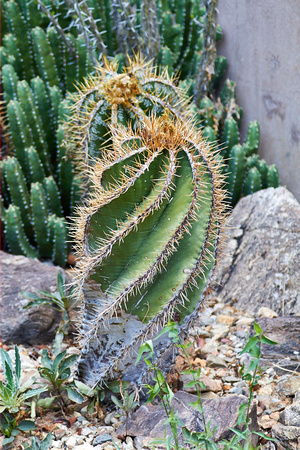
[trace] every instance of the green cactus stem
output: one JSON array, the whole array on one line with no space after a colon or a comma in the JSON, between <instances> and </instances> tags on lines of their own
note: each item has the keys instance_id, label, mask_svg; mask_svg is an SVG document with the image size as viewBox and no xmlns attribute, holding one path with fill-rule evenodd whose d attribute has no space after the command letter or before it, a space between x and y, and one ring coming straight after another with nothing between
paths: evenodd
<instances>
[{"instance_id":1,"label":"green cactus stem","mask_svg":"<svg viewBox=\"0 0 300 450\"><path fill-rule=\"evenodd\" d=\"M13 66L10 64L5 64L2 68L2 79L4 96L6 104L7 104L12 100L17 100L17 84L19 80L15 70Z\"/></svg>"},{"instance_id":2,"label":"green cactus stem","mask_svg":"<svg viewBox=\"0 0 300 450\"><path fill-rule=\"evenodd\" d=\"M222 156L226 159L228 159L231 150L235 145L239 144L239 130L238 125L234 118L233 117L229 117L225 120L222 141L223 145L224 143L224 147L222 150Z\"/></svg>"},{"instance_id":3,"label":"green cactus stem","mask_svg":"<svg viewBox=\"0 0 300 450\"><path fill-rule=\"evenodd\" d=\"M17 61L22 61L22 73L18 73L19 76L26 79L26 80L30 80L33 76L33 56L31 47L31 43L29 29L27 25L26 20L24 16L21 12L17 2L13 0L8 0L5 4L5 10L8 21L9 28L11 33L15 36L17 49L18 49L18 54L14 55Z\"/></svg>"},{"instance_id":4,"label":"green cactus stem","mask_svg":"<svg viewBox=\"0 0 300 450\"><path fill-rule=\"evenodd\" d=\"M62 218L63 214L61 203L60 194L58 188L54 179L52 175L48 177L43 180L43 185L46 193L48 209L51 214L55 214L57 216Z\"/></svg>"},{"instance_id":5,"label":"green cactus stem","mask_svg":"<svg viewBox=\"0 0 300 450\"><path fill-rule=\"evenodd\" d=\"M228 190L230 202L233 206L235 205L241 196L243 184L244 179L246 171L246 160L245 153L243 148L240 144L236 144L231 150L229 154L229 159L227 171L226 185L226 189Z\"/></svg>"},{"instance_id":6,"label":"green cactus stem","mask_svg":"<svg viewBox=\"0 0 300 450\"><path fill-rule=\"evenodd\" d=\"M32 258L38 257L38 253L37 249L30 244L28 239L24 231L23 225L19 208L11 203L8 208L5 215L5 233L8 246L10 250L13 254L17 254L26 256Z\"/></svg>"},{"instance_id":7,"label":"green cactus stem","mask_svg":"<svg viewBox=\"0 0 300 450\"><path fill-rule=\"evenodd\" d=\"M215 263L217 245L224 217L223 194L221 187L223 180L218 164L212 156L210 147L190 124L175 120L166 113L160 118L145 119L143 128L134 131L121 126L111 128L115 147L103 152L102 157L89 172L94 186L86 205L79 209L79 217L75 218L78 262L77 272L78 292L84 303L82 323L83 354L79 367L79 375L90 385L118 376L117 366L125 368L133 363L134 357L130 351L143 339L154 332L177 312L182 320L194 312L201 302L201 294L206 287ZM94 350L99 352L97 360L92 356ZM118 339L125 332L122 344ZM114 358L108 358L108 351L113 354Z\"/></svg>"},{"instance_id":8,"label":"green cactus stem","mask_svg":"<svg viewBox=\"0 0 300 450\"><path fill-rule=\"evenodd\" d=\"M2 163L2 169L3 171L2 176L4 176L11 200L14 205L18 207L22 218L22 221L26 229L32 229L31 219L30 214L30 198L25 179L21 166L18 161L15 157L6 157Z\"/></svg>"},{"instance_id":9,"label":"green cactus stem","mask_svg":"<svg viewBox=\"0 0 300 450\"><path fill-rule=\"evenodd\" d=\"M25 149L26 161L28 169L29 177L28 175L28 180L30 184L34 182L42 182L46 175L41 161L38 153L34 147L33 146Z\"/></svg>"},{"instance_id":10,"label":"green cactus stem","mask_svg":"<svg viewBox=\"0 0 300 450\"><path fill-rule=\"evenodd\" d=\"M276 187L280 186L279 176L277 167L275 166L277 165L272 165L268 167L268 173L267 177L268 183L268 187L272 187L276 188Z\"/></svg>"},{"instance_id":11,"label":"green cactus stem","mask_svg":"<svg viewBox=\"0 0 300 450\"><path fill-rule=\"evenodd\" d=\"M59 84L58 70L56 64L51 48L50 44L44 31L39 27L35 27L32 31L32 37L34 45L35 50L35 54L39 76L43 79L45 83L48 88L52 86L58 86Z\"/></svg>"},{"instance_id":12,"label":"green cactus stem","mask_svg":"<svg viewBox=\"0 0 300 450\"><path fill-rule=\"evenodd\" d=\"M253 154L258 152L259 143L260 135L260 129L259 125L257 121L253 121L249 123L246 137L244 143L247 147L247 149L246 156L250 156Z\"/></svg>"},{"instance_id":13,"label":"green cactus stem","mask_svg":"<svg viewBox=\"0 0 300 450\"><path fill-rule=\"evenodd\" d=\"M244 195L246 196L254 193L262 189L262 183L261 176L259 171L256 167L252 167L248 172L244 181L243 190Z\"/></svg>"},{"instance_id":14,"label":"green cactus stem","mask_svg":"<svg viewBox=\"0 0 300 450\"><path fill-rule=\"evenodd\" d=\"M67 243L67 229L66 224L64 219L56 216L57 215L50 215L48 219L48 234L49 242L51 246L51 258L54 264L64 267L66 265L68 248Z\"/></svg>"},{"instance_id":15,"label":"green cactus stem","mask_svg":"<svg viewBox=\"0 0 300 450\"><path fill-rule=\"evenodd\" d=\"M51 248L48 241L48 232L47 228L48 216L48 211L46 194L42 184L38 182L32 183L30 197L32 214L32 218L35 236L36 241L40 257L45 258L51 258Z\"/></svg>"}]
</instances>

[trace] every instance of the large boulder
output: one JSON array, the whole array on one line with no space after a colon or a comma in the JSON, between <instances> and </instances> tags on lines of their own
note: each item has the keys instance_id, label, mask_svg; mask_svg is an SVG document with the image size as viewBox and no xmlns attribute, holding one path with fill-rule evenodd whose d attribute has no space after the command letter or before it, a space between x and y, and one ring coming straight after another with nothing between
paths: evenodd
<instances>
[{"instance_id":1,"label":"large boulder","mask_svg":"<svg viewBox=\"0 0 300 450\"><path fill-rule=\"evenodd\" d=\"M223 302L233 303L235 307L239 308L255 314L261 306L269 307L280 315L300 315L300 309L300 206L298 202L288 190L283 187L266 189L241 199L231 214L227 233L228 239L221 262L215 273L215 281L212 285L209 296L220 296Z\"/></svg>"},{"instance_id":2,"label":"large boulder","mask_svg":"<svg viewBox=\"0 0 300 450\"><path fill-rule=\"evenodd\" d=\"M37 260L18 255L12 255L1 251L1 283L2 287L1 322L1 338L3 343L8 344L41 344L46 343L52 340L54 336L55 330L60 320L60 314L52 308L46 306L42 306L25 310L22 307L29 302L20 293L26 291L34 292L37 290L44 290L54 293L57 289L57 273L60 268L43 263Z\"/></svg>"},{"instance_id":3,"label":"large boulder","mask_svg":"<svg viewBox=\"0 0 300 450\"><path fill-rule=\"evenodd\" d=\"M166 426L167 416L162 404L149 404L143 405L136 410L128 420L126 426L124 423L116 432L121 435L126 435L139 438L139 442L138 449L145 445L149 445L152 449L151 442L157 440L172 436L170 425ZM213 434L214 441L218 441L222 439L229 439L233 434L229 428L235 426L238 418L239 407L244 403L247 403L248 398L242 395L229 395L210 399L203 399L202 402L205 419L207 424L210 423L210 430L216 429ZM190 404L198 400L197 396L179 390L174 396L172 402L175 411L178 415L179 422L183 424L191 431L198 432L204 432L203 418L199 411L191 407ZM256 415L256 406L252 405L250 414L252 421L250 427L251 431L258 430ZM179 433L179 443L185 444L181 430ZM256 443L255 437L253 436Z\"/></svg>"}]
</instances>

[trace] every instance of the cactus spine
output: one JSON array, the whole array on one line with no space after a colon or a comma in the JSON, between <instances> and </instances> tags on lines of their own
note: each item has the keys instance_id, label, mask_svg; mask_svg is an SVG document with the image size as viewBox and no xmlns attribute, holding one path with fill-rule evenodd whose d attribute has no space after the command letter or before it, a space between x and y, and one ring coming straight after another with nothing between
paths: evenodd
<instances>
[{"instance_id":1,"label":"cactus spine","mask_svg":"<svg viewBox=\"0 0 300 450\"><path fill-rule=\"evenodd\" d=\"M134 359L129 350L141 340L155 331L177 312L182 320L196 309L215 263L216 249L224 217L223 194L221 187L223 180L216 160L212 158L211 149L191 124L182 122L166 111L160 118L145 118L143 125L135 130L118 125L110 126L114 144L113 149L107 149L88 172L93 186L86 206L80 207L75 232L79 261L77 271L78 291L84 302L82 329L84 348L78 374L90 385L118 376L118 367L130 366ZM107 363L107 351L112 352L112 344L114 357L111 362ZM96 348L101 351L96 361L92 355ZM118 340L122 332L126 332L121 345Z\"/></svg>"}]
</instances>

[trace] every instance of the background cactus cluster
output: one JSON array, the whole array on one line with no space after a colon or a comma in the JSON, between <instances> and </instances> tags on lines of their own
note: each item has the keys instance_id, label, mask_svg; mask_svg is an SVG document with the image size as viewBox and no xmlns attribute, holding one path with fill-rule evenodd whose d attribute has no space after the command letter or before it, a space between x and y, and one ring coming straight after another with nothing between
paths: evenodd
<instances>
[{"instance_id":1,"label":"background cactus cluster","mask_svg":"<svg viewBox=\"0 0 300 450\"><path fill-rule=\"evenodd\" d=\"M154 67L137 61L132 61L122 74L118 74L115 66L107 64L89 79L74 98L72 119L67 127L67 134L71 145L76 149L82 175L86 180L87 191L84 204L74 219L74 240L77 244L77 260L75 284L83 307L81 331L83 349L78 368L79 377L91 386L121 376L132 381L136 376L132 373L135 356L133 349L146 337L153 334L172 317L180 322L196 310L215 264L218 244L225 215L224 196L222 188L223 178L218 160L213 150L193 123L184 94L166 74L156 76Z\"/></svg>"},{"instance_id":2,"label":"background cactus cluster","mask_svg":"<svg viewBox=\"0 0 300 450\"><path fill-rule=\"evenodd\" d=\"M67 224L65 218L71 214L73 206L79 196L79 190L74 177L73 165L63 146L63 122L66 112L66 93L75 89L74 82L80 80L93 68L83 39L69 34L65 42L54 27L46 28L49 24L49 19L33 2L9 0L1 2L2 8L2 44L1 51L3 99L1 116L3 136L3 151L7 156L1 161L1 219L4 226L5 242L11 252L32 257L52 259L55 264L65 266L67 255ZM59 2L51 2L54 12L63 16ZM72 42L72 52L68 46Z\"/></svg>"},{"instance_id":3,"label":"background cactus cluster","mask_svg":"<svg viewBox=\"0 0 300 450\"><path fill-rule=\"evenodd\" d=\"M220 89L227 65L226 58L216 55L216 42L222 35L216 24L216 12L217 0L166 0L80 0L38 0L30 2L23 0L1 0L2 10L2 44L1 51L3 99L1 117L3 136L2 191L1 198L4 247L13 252L43 258L51 258L56 264L65 265L68 250L67 239L68 218L72 213L73 209L81 194L79 183L76 177L72 157L66 148L64 124L71 100L66 93L76 91L75 83L81 83L88 74L95 74L94 68L104 57L118 61L119 73L129 62L129 57L138 52L147 60L153 59L158 68L157 73L166 69L169 74L177 73L177 80L194 100L195 113L207 139L231 147L228 151L224 149L223 154L227 174L228 199L233 206L241 195L246 195L262 187L278 185L278 175L275 167L269 168L257 155L257 150L246 148L245 143L238 146L241 109L236 106L234 83L226 81L219 97ZM14 169L23 188L18 191L13 184L17 181L10 175ZM36 229L38 215L43 223L42 232ZM57 257L57 248L64 249L63 256ZM41 242L41 233L45 233L47 243ZM253 130L257 127L251 124Z\"/></svg>"},{"instance_id":4,"label":"background cactus cluster","mask_svg":"<svg viewBox=\"0 0 300 450\"><path fill-rule=\"evenodd\" d=\"M258 154L260 134L260 128L257 121L253 121L248 124L247 133L243 142L240 142L240 135L239 128L241 123L242 113L242 109L236 104L236 86L234 82L227 79L223 85L220 94L214 102L214 95L212 90L210 96L204 96L200 103L199 108L194 108L197 121L202 129L204 135L209 142L217 142L221 149L220 153L223 159L226 178L225 186L227 191L227 200L232 207L237 203L241 196L246 196L259 190L271 187L275 188L279 186L279 179L278 170L275 165L268 166L265 160L261 159Z\"/></svg>"}]
</instances>

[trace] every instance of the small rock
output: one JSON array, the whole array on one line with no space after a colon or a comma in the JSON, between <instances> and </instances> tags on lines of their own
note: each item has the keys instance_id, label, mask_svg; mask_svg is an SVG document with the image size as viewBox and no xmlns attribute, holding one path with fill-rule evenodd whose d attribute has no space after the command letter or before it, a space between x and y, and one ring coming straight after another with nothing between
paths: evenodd
<instances>
[{"instance_id":1,"label":"small rock","mask_svg":"<svg viewBox=\"0 0 300 450\"><path fill-rule=\"evenodd\" d=\"M275 412L279 412L285 409L288 405L288 403L283 401L273 401L269 404L269 408L272 413Z\"/></svg>"},{"instance_id":2,"label":"small rock","mask_svg":"<svg viewBox=\"0 0 300 450\"><path fill-rule=\"evenodd\" d=\"M228 393L232 394L243 395L248 395L248 393L244 388L238 387L233 387L228 390Z\"/></svg>"},{"instance_id":3,"label":"small rock","mask_svg":"<svg viewBox=\"0 0 300 450\"><path fill-rule=\"evenodd\" d=\"M245 317L244 317L240 319L236 322L236 326L249 325L251 325L254 320L253 318Z\"/></svg>"},{"instance_id":4,"label":"small rock","mask_svg":"<svg viewBox=\"0 0 300 450\"><path fill-rule=\"evenodd\" d=\"M231 326L235 320L235 317L229 316L230 315L220 314L217 318L217 322L219 322L219 323Z\"/></svg>"},{"instance_id":5,"label":"small rock","mask_svg":"<svg viewBox=\"0 0 300 450\"><path fill-rule=\"evenodd\" d=\"M240 381L240 378L233 376L226 376L221 379L225 382L230 383L236 383Z\"/></svg>"},{"instance_id":6,"label":"small rock","mask_svg":"<svg viewBox=\"0 0 300 450\"><path fill-rule=\"evenodd\" d=\"M220 356L208 355L206 362L208 367L227 367L227 364Z\"/></svg>"},{"instance_id":7,"label":"small rock","mask_svg":"<svg viewBox=\"0 0 300 450\"><path fill-rule=\"evenodd\" d=\"M295 427L300 427L300 401L297 401L292 404L286 407L284 411L280 413L280 422L284 424L285 425L287 425Z\"/></svg>"},{"instance_id":8,"label":"small rock","mask_svg":"<svg viewBox=\"0 0 300 450\"><path fill-rule=\"evenodd\" d=\"M113 412L109 414L104 418L104 422L106 425L110 425L112 422L112 418L114 417L115 413Z\"/></svg>"},{"instance_id":9,"label":"small rock","mask_svg":"<svg viewBox=\"0 0 300 450\"><path fill-rule=\"evenodd\" d=\"M263 429L271 429L277 422L273 419L271 419L269 415L265 414L259 418L259 423Z\"/></svg>"},{"instance_id":10,"label":"small rock","mask_svg":"<svg viewBox=\"0 0 300 450\"><path fill-rule=\"evenodd\" d=\"M56 441L52 440L51 444L51 448L60 449L61 449L63 444L62 445L62 441L58 440L60 441Z\"/></svg>"},{"instance_id":11,"label":"small rock","mask_svg":"<svg viewBox=\"0 0 300 450\"><path fill-rule=\"evenodd\" d=\"M126 443L123 443L123 449L126 450L134 450L134 446L133 441L131 437L127 436L126 439Z\"/></svg>"},{"instance_id":12,"label":"small rock","mask_svg":"<svg viewBox=\"0 0 300 450\"><path fill-rule=\"evenodd\" d=\"M209 391L205 392L201 392L201 399L213 399L218 397L218 396L215 392Z\"/></svg>"},{"instance_id":13,"label":"small rock","mask_svg":"<svg viewBox=\"0 0 300 450\"><path fill-rule=\"evenodd\" d=\"M99 435L105 433L110 434L114 431L114 427L110 426L101 426L97 428L98 433Z\"/></svg>"},{"instance_id":14,"label":"small rock","mask_svg":"<svg viewBox=\"0 0 300 450\"><path fill-rule=\"evenodd\" d=\"M200 382L204 383L205 387L206 388L201 388L201 391L208 391L217 392L222 390L222 384L220 380L215 380L211 379L202 373L200 377ZM192 394L197 392L196 386L188 387L186 387L187 384L194 380L192 375L190 374L182 374L180 378L184 385L184 390L187 392L192 393Z\"/></svg>"},{"instance_id":15,"label":"small rock","mask_svg":"<svg viewBox=\"0 0 300 450\"><path fill-rule=\"evenodd\" d=\"M269 308L265 307L260 307L257 313L257 317L270 318L274 318L278 317L278 314L276 312Z\"/></svg>"},{"instance_id":16,"label":"small rock","mask_svg":"<svg viewBox=\"0 0 300 450\"><path fill-rule=\"evenodd\" d=\"M111 444L103 444L100 446L101 450L115 450L115 446Z\"/></svg>"},{"instance_id":17,"label":"small rock","mask_svg":"<svg viewBox=\"0 0 300 450\"><path fill-rule=\"evenodd\" d=\"M271 384L267 384L263 386L258 390L259 395L263 396L264 395L272 395L273 391L273 385Z\"/></svg>"},{"instance_id":18,"label":"small rock","mask_svg":"<svg viewBox=\"0 0 300 450\"><path fill-rule=\"evenodd\" d=\"M94 433L93 429L92 429L88 427L84 427L83 429L82 427L81 435L86 436L88 436Z\"/></svg>"},{"instance_id":19,"label":"small rock","mask_svg":"<svg viewBox=\"0 0 300 450\"><path fill-rule=\"evenodd\" d=\"M75 436L71 436L67 439L66 443L65 443L68 449L73 449L76 445L78 443L76 438Z\"/></svg>"},{"instance_id":20,"label":"small rock","mask_svg":"<svg viewBox=\"0 0 300 450\"><path fill-rule=\"evenodd\" d=\"M205 344L203 348L202 347L202 352L206 354L211 354L216 351L218 350L218 343L213 340L214 339L209 339Z\"/></svg>"},{"instance_id":21,"label":"small rock","mask_svg":"<svg viewBox=\"0 0 300 450\"><path fill-rule=\"evenodd\" d=\"M52 308L44 305L26 310L22 308L30 301L20 294L24 291L34 292L38 290L53 292L57 289L57 273L60 268L47 265L35 259L27 258L20 255L13 255L1 251L1 292L2 296L1 315L1 338L3 343L12 344L40 344L51 342L54 337L56 328L60 320L60 313ZM65 273L68 280L68 276L65 271Z\"/></svg>"},{"instance_id":22,"label":"small rock","mask_svg":"<svg viewBox=\"0 0 300 450\"><path fill-rule=\"evenodd\" d=\"M108 442L108 441L112 441L112 437L111 435L107 433L103 433L95 437L95 439L93 441L93 446L94 446Z\"/></svg>"},{"instance_id":23,"label":"small rock","mask_svg":"<svg viewBox=\"0 0 300 450\"><path fill-rule=\"evenodd\" d=\"M275 412L274 412L270 414L270 418L276 420L274 421L278 422L280 417L280 413L277 411Z\"/></svg>"},{"instance_id":24,"label":"small rock","mask_svg":"<svg viewBox=\"0 0 300 450\"><path fill-rule=\"evenodd\" d=\"M84 444L78 445L76 446L76 450L94 450L94 447L90 444L86 442Z\"/></svg>"},{"instance_id":25,"label":"small rock","mask_svg":"<svg viewBox=\"0 0 300 450\"><path fill-rule=\"evenodd\" d=\"M297 391L300 390L300 375L296 374L298 375L286 376L282 378L278 381L275 389L279 396L284 397L289 397L294 396Z\"/></svg>"},{"instance_id":26,"label":"small rock","mask_svg":"<svg viewBox=\"0 0 300 450\"><path fill-rule=\"evenodd\" d=\"M53 430L55 431L53 432L56 438L56 439L60 439L66 435L67 430L65 429L55 429L57 430Z\"/></svg>"},{"instance_id":27,"label":"small rock","mask_svg":"<svg viewBox=\"0 0 300 450\"><path fill-rule=\"evenodd\" d=\"M217 440L221 439L225 439L231 435L231 431L227 428L235 425L238 415L239 406L243 403L247 402L247 398L243 396L230 396L232 395L209 399L203 399L203 408L205 417L207 422L211 421L211 428L216 427L214 438ZM157 439L164 439L166 431L168 437L172 434L169 426L165 427L166 415L161 405L146 404L141 406L138 410L134 412L128 422L127 433L133 437L139 436L141 438L151 438L150 442ZM198 400L197 396L182 391L178 391L175 395L172 401L175 411L178 412L178 419L184 423L189 429L199 431L204 430L202 421L198 414L188 405L192 402ZM255 409L255 415L251 415L252 422L250 426L257 427L256 416L256 407ZM124 425L116 432L123 435L125 431ZM182 436L180 432L180 439L182 444Z\"/></svg>"}]
</instances>

